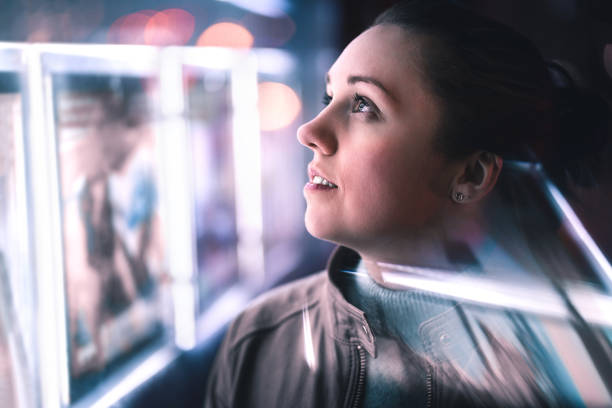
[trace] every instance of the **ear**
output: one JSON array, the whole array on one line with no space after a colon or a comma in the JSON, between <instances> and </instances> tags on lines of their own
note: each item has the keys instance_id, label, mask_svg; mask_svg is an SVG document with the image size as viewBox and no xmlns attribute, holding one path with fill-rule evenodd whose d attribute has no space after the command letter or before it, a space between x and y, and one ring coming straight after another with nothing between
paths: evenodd
<instances>
[{"instance_id":1,"label":"ear","mask_svg":"<svg viewBox=\"0 0 612 408\"><path fill-rule=\"evenodd\" d=\"M483 151L479 151L471 155L464 161L457 174L453 180L451 188L451 199L459 204L474 202L478 201L487 195L495 185L503 165L503 160L498 156L492 153Z\"/></svg>"}]
</instances>

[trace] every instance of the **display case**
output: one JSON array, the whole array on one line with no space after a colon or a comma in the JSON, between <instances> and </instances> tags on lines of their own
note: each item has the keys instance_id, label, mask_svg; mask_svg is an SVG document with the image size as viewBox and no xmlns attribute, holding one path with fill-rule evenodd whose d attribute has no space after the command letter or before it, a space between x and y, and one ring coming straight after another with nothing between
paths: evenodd
<instances>
[{"instance_id":1,"label":"display case","mask_svg":"<svg viewBox=\"0 0 612 408\"><path fill-rule=\"evenodd\" d=\"M35 389L36 355L36 336L34 278L31 269L28 212L29 208L25 148L27 141L25 137L23 118L23 79L25 72L23 61L23 48L13 44L0 44L0 373L0 406L27 407L37 403L37 394L29 391Z\"/></svg>"},{"instance_id":2,"label":"display case","mask_svg":"<svg viewBox=\"0 0 612 408\"><path fill-rule=\"evenodd\" d=\"M171 320L163 217L160 208L165 196L159 181L159 149L157 123L159 91L157 50L143 47L43 45L30 47L27 54L32 173L36 202L34 211L37 233L36 261L39 284L45 288L38 291L39 304L38 317L44 337L40 344L42 393L45 401L60 403L65 406L96 398L106 392L145 355L171 341L168 333Z\"/></svg>"},{"instance_id":3,"label":"display case","mask_svg":"<svg viewBox=\"0 0 612 408\"><path fill-rule=\"evenodd\" d=\"M176 340L178 347L191 348L197 340L210 335L227 319L240 308L241 304L234 304L236 311L211 312L210 307L235 287L246 282L255 282L263 272L260 178L259 136L256 112L256 64L251 52L212 48L170 47L163 51L162 80L162 126L164 134L173 135L164 149L166 155L164 172L173 199L167 208L172 218L173 240L170 244L175 281L174 285ZM196 321L200 321L200 329L196 329Z\"/></svg>"}]
</instances>

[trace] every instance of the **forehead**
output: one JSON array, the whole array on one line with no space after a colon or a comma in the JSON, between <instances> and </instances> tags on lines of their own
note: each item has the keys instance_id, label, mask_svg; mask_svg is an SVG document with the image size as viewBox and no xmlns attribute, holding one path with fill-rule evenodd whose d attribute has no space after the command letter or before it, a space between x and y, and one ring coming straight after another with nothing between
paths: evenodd
<instances>
[{"instance_id":1,"label":"forehead","mask_svg":"<svg viewBox=\"0 0 612 408\"><path fill-rule=\"evenodd\" d=\"M402 28L395 25L377 25L365 31L353 40L343 51L329 71L329 77L332 82L338 77L344 77L350 75L366 75L374 77L387 85L390 89L398 87L402 83L416 80L419 76L418 53L417 40Z\"/></svg>"}]
</instances>

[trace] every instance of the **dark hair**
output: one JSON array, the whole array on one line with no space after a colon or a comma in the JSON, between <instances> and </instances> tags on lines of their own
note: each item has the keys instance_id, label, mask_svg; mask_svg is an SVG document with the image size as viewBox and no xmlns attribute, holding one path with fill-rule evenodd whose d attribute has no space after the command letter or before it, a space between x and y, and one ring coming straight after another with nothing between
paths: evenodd
<instances>
[{"instance_id":1,"label":"dark hair","mask_svg":"<svg viewBox=\"0 0 612 408\"><path fill-rule=\"evenodd\" d=\"M601 166L600 154L607 137L609 110L605 101L595 95L576 88L567 72L559 64L549 67L533 44L524 37L505 25L492 21L463 7L439 0L402 1L384 12L375 20L374 25L391 24L400 26L417 39L424 80L441 103L443 119L436 142L437 147L449 157L458 158L479 150L489 151L509 160L541 161L551 178L563 188L569 181L582 185L589 185L594 180Z\"/></svg>"}]
</instances>

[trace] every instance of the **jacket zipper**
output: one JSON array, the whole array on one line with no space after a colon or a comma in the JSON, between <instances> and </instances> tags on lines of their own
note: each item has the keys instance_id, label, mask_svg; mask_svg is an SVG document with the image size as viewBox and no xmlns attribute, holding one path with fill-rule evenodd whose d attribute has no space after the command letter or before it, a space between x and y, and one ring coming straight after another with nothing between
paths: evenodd
<instances>
[{"instance_id":1,"label":"jacket zipper","mask_svg":"<svg viewBox=\"0 0 612 408\"><path fill-rule=\"evenodd\" d=\"M426 399L427 400L426 405L427 408L432 408L433 404L433 385L432 372L433 370L431 364L428 364L426 379L427 390Z\"/></svg>"},{"instance_id":2,"label":"jacket zipper","mask_svg":"<svg viewBox=\"0 0 612 408\"><path fill-rule=\"evenodd\" d=\"M365 381L365 362L366 358L365 356L365 352L362 346L358 344L357 349L359 360L359 371L355 393L355 396L353 400L352 408L359 408L361 398L363 393L363 389Z\"/></svg>"}]
</instances>

